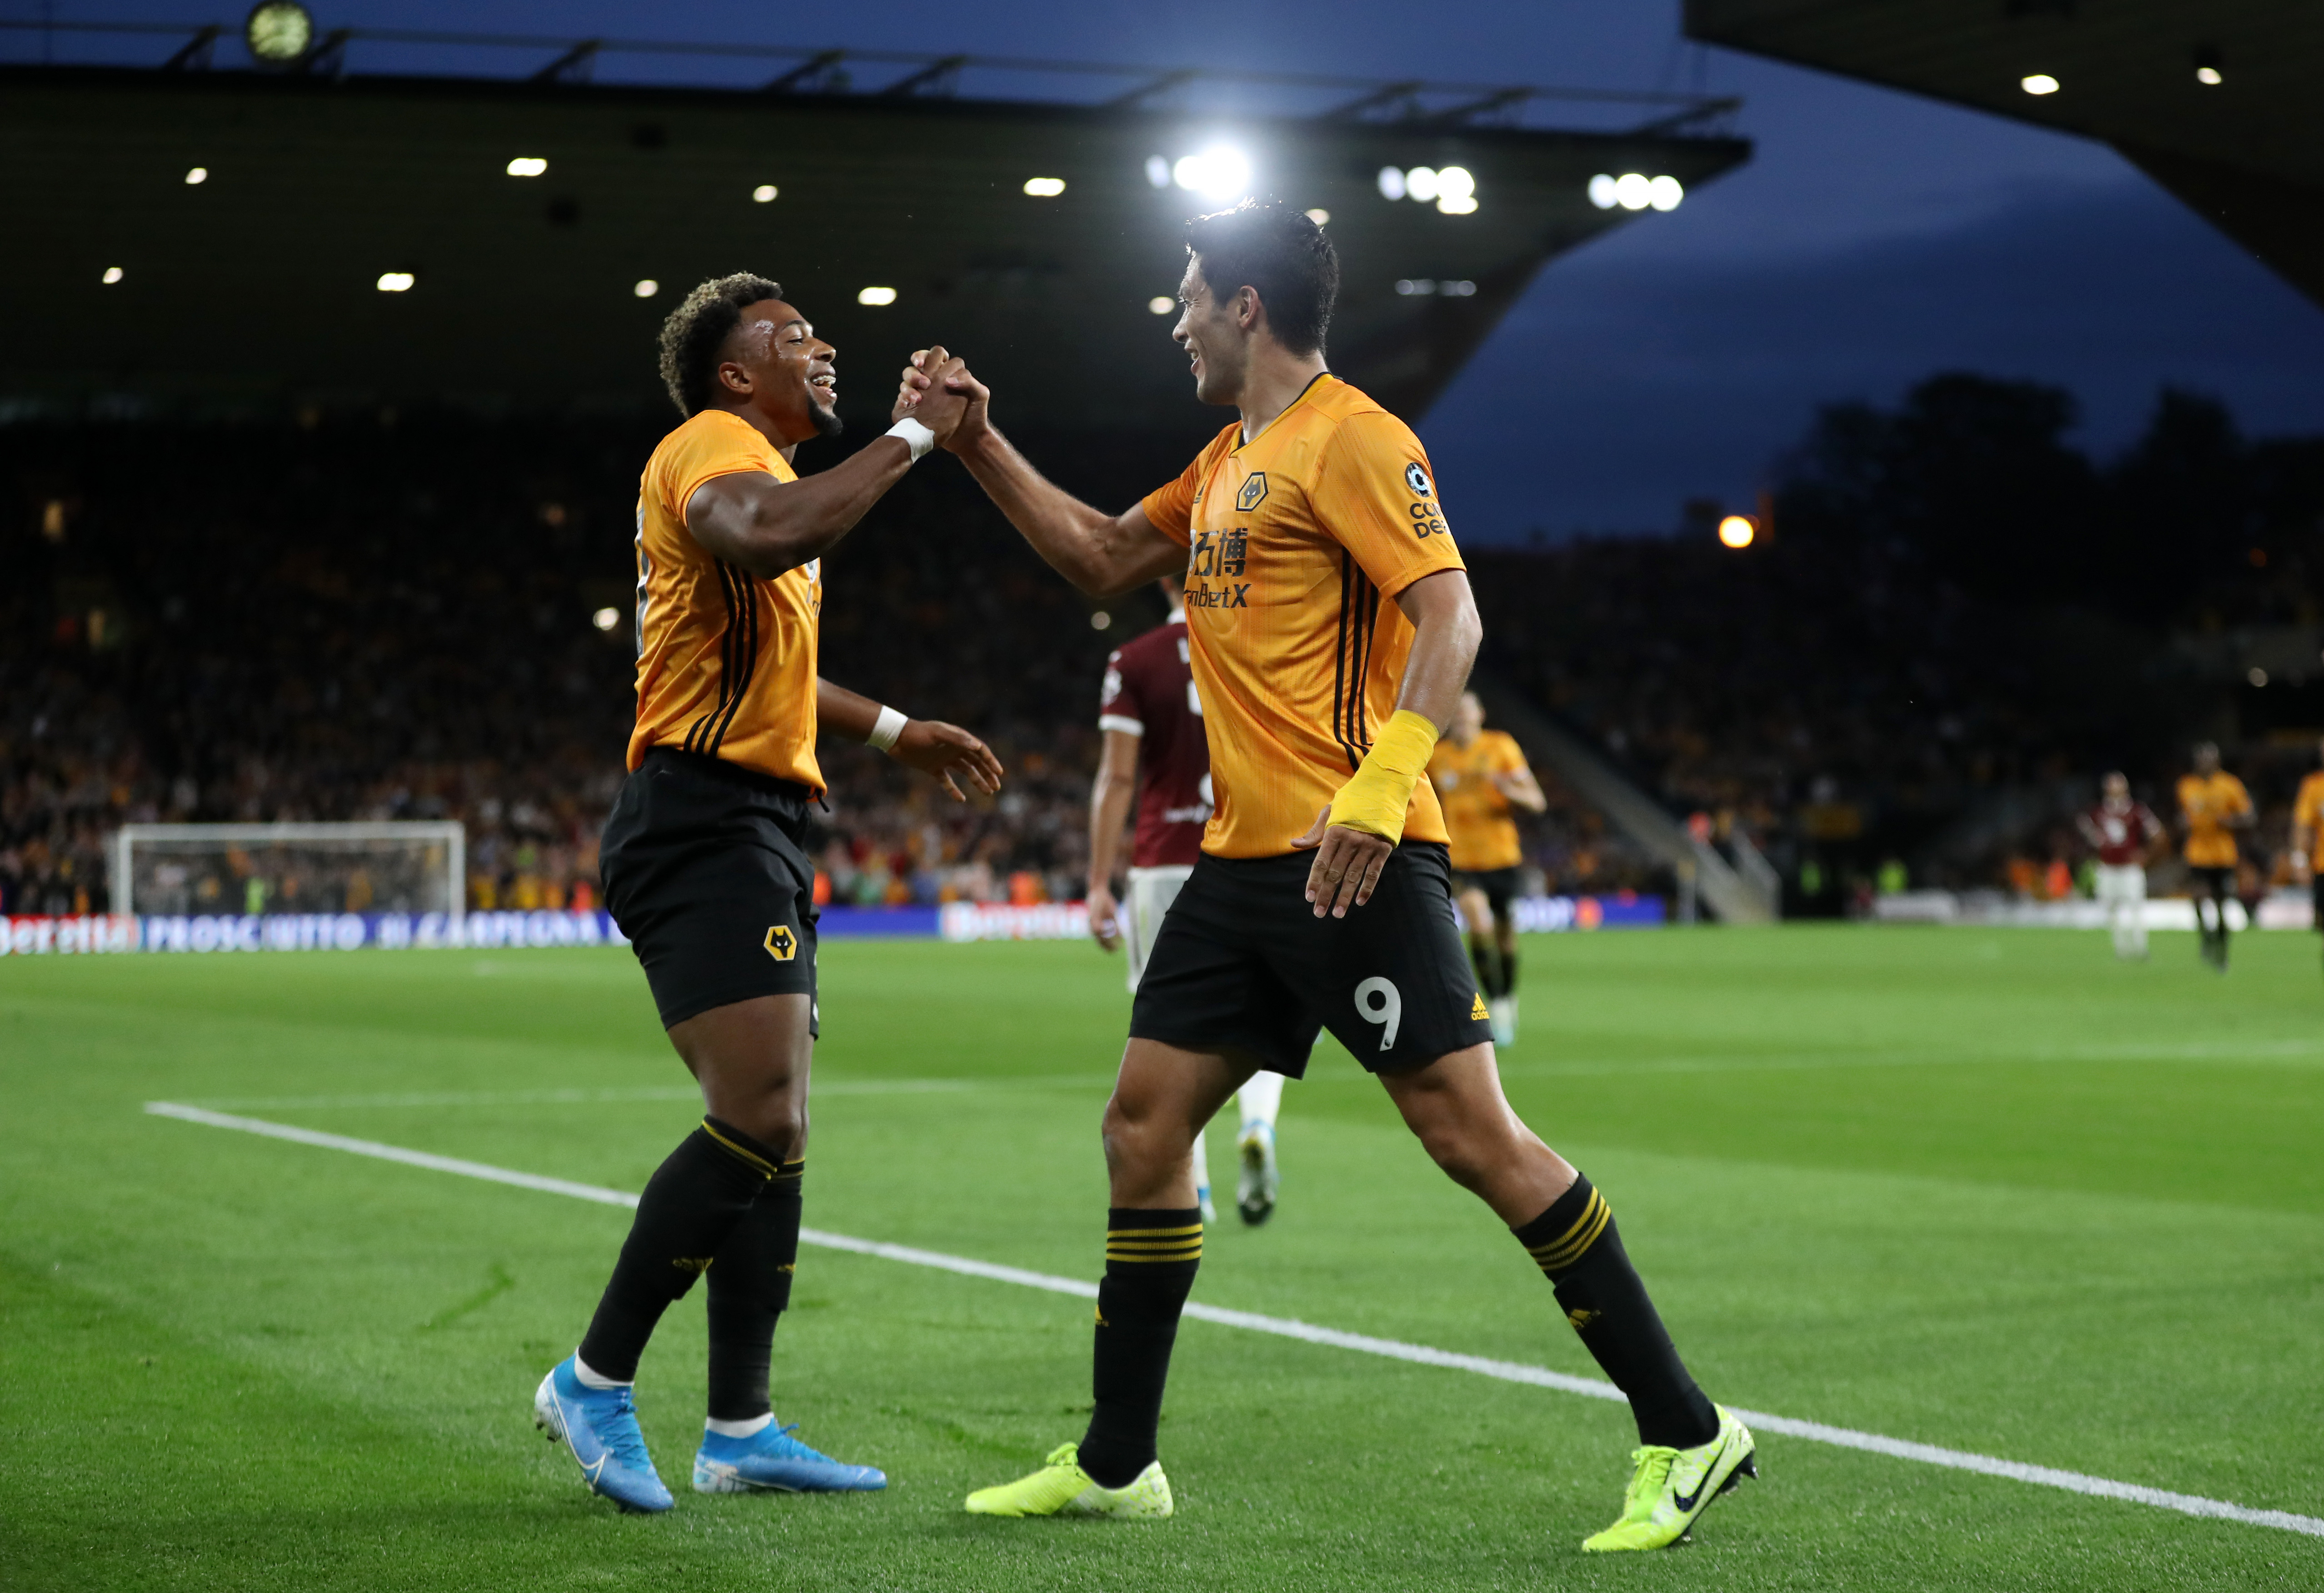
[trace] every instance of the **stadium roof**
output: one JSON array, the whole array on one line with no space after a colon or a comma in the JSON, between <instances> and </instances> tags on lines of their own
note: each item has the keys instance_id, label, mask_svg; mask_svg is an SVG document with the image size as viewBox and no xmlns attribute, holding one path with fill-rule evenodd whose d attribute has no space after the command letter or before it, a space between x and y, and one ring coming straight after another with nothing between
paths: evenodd
<instances>
[{"instance_id":1,"label":"stadium roof","mask_svg":"<svg viewBox=\"0 0 2324 1593\"><path fill-rule=\"evenodd\" d=\"M1327 211L1346 279L1332 345L1334 367L1408 416L1423 410L1550 257L1643 214L1590 191L1595 176L1667 176L1691 189L1748 159L1749 144L1721 131L1734 102L1669 96L1590 95L1570 104L1645 124L1574 130L1525 124L1557 91L1221 74L1245 108L1200 108L1203 74L1148 73L1101 104L966 97L958 87L982 67L1021 89L1044 63L878 57L878 81L858 91L838 61L796 50L749 61L753 88L587 81L587 41L525 41L527 79L367 75L346 68L352 37L301 70L202 69L200 36L182 31L144 47L177 66L0 66L0 209L23 245L0 253L0 396L82 399L115 394L276 399L475 396L523 401L653 398L653 332L678 293L701 277L746 268L774 275L839 347L849 409L883 408L903 354L934 339L971 356L1007 414L1058 427L1204 426L1157 300L1176 287L1183 217L1219 203L1176 185L1180 161L1226 146L1249 158L1254 189ZM1457 167L1474 174L1473 210L1384 197L1380 170ZM1063 180L1053 197L1027 192L1034 178ZM893 289L891 304L858 302L865 289ZM511 174L520 157L547 163L538 176Z\"/></svg>"},{"instance_id":2,"label":"stadium roof","mask_svg":"<svg viewBox=\"0 0 2324 1593\"><path fill-rule=\"evenodd\" d=\"M1913 91L2107 143L2320 304L2324 302L2324 117L2316 111L2316 85L2324 78L2324 6L2312 0L1686 0L1685 28L1691 38Z\"/></svg>"}]
</instances>

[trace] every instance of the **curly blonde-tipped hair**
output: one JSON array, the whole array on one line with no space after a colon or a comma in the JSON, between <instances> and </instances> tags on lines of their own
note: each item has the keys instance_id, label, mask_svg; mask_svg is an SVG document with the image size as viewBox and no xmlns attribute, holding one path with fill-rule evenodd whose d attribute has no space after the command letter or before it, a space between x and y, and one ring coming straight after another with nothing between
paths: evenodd
<instances>
[{"instance_id":1,"label":"curly blonde-tipped hair","mask_svg":"<svg viewBox=\"0 0 2324 1593\"><path fill-rule=\"evenodd\" d=\"M754 273L740 272L703 281L668 316L659 333L659 373L672 401L683 417L691 418L709 403L719 358L726 341L741 322L741 312L751 304L782 298L780 284Z\"/></svg>"}]
</instances>

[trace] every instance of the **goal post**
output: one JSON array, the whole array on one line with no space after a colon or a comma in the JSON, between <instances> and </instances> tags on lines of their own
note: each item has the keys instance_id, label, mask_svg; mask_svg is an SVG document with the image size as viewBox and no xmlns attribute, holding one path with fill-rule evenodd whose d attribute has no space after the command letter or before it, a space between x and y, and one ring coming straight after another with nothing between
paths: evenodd
<instances>
[{"instance_id":1,"label":"goal post","mask_svg":"<svg viewBox=\"0 0 2324 1593\"><path fill-rule=\"evenodd\" d=\"M338 823L210 824L134 824L123 826L113 837L110 863L111 910L117 915L205 915L442 913L456 923L466 908L465 827L457 822L381 821Z\"/></svg>"}]
</instances>

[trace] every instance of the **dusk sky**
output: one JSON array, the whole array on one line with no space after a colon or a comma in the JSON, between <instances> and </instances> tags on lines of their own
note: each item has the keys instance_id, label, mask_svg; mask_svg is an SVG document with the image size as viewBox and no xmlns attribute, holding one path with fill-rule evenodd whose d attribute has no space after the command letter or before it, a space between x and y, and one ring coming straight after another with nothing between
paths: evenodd
<instances>
[{"instance_id":1,"label":"dusk sky","mask_svg":"<svg viewBox=\"0 0 2324 1593\"><path fill-rule=\"evenodd\" d=\"M1758 145L1750 166L1552 265L1422 426L1456 524L1471 541L1672 527L1691 495L1745 502L1821 403L1853 398L1889 402L1921 376L1949 368L2060 382L2081 400L2082 445L2103 456L2132 438L2166 382L2222 398L2251 435L2324 431L2324 314L2101 145L1683 41L1674 3L1633 0L1493 5L1446 0L1422 10L1381 0L963 5L898 0L879 7L791 13L723 0L650 7L627 0L562 5L311 0L320 24L765 42L1628 88L1703 88L1745 97L1738 130ZM6 0L0 15L28 20L179 20L204 14L200 0Z\"/></svg>"}]
</instances>

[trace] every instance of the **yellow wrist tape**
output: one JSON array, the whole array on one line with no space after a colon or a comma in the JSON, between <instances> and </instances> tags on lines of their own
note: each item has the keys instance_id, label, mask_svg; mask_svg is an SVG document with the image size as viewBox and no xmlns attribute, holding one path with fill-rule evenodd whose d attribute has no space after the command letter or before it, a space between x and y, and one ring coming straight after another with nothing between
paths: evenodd
<instances>
[{"instance_id":1,"label":"yellow wrist tape","mask_svg":"<svg viewBox=\"0 0 2324 1593\"><path fill-rule=\"evenodd\" d=\"M1414 786L1425 769L1440 735L1439 728L1425 715L1411 710L1399 710L1385 723L1358 769L1336 794L1330 806L1329 822L1380 836L1392 843L1400 843Z\"/></svg>"}]
</instances>

